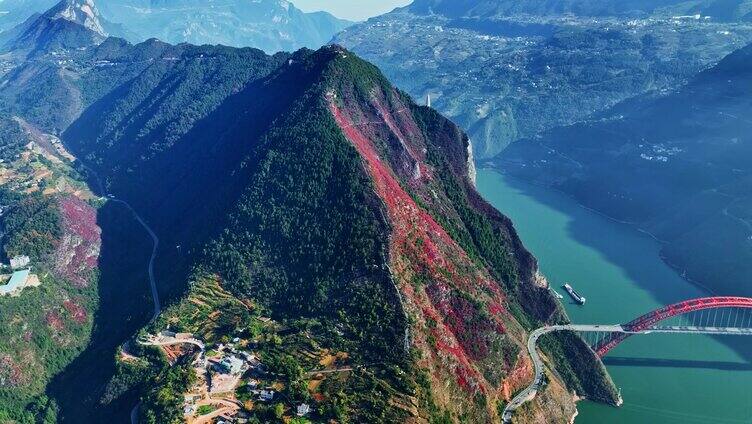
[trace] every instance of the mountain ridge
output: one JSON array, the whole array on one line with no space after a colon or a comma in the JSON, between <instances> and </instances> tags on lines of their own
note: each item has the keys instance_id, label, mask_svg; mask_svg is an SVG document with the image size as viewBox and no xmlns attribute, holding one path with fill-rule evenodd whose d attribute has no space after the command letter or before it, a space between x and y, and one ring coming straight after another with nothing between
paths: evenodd
<instances>
[{"instance_id":1,"label":"mountain ridge","mask_svg":"<svg viewBox=\"0 0 752 424\"><path fill-rule=\"evenodd\" d=\"M603 17L608 16L621 16L629 18L643 18L649 16L676 16L701 15L724 21L738 20L749 21L752 17L752 3L747 0L705 0L701 1L675 0L624 0L620 1L608 0L524 0L520 1L498 0L470 0L458 1L436 0L417 0L406 8L414 13L425 14L439 14L452 18L498 18L518 14L525 14L541 16L565 15L570 14L578 16Z\"/></svg>"},{"instance_id":2,"label":"mountain ridge","mask_svg":"<svg viewBox=\"0 0 752 424\"><path fill-rule=\"evenodd\" d=\"M288 1L262 0L251 2L242 0L220 1L161 2L150 0L96 0L96 7L93 0L74 0L80 3L90 3L89 10L98 9L101 13L99 25L92 23L94 30L102 36L111 35L127 39L134 44L150 38L157 38L173 44L184 42L195 44L220 44L238 47L256 47L271 53L282 50L291 51L304 47L316 48L327 43L332 36L352 23L335 17L325 12L304 13ZM0 17L0 30L11 32L35 13L42 14L57 4L49 0L6 0L2 5L9 9L7 14ZM88 15L79 12L75 15L82 18Z\"/></svg>"},{"instance_id":3,"label":"mountain ridge","mask_svg":"<svg viewBox=\"0 0 752 424\"><path fill-rule=\"evenodd\" d=\"M65 49L82 48L99 43L107 37L97 9L92 0L62 0L52 8L42 14L32 16L23 23L0 35L0 40L5 44L1 47L6 51L31 51L31 55L58 49Z\"/></svg>"}]
</instances>

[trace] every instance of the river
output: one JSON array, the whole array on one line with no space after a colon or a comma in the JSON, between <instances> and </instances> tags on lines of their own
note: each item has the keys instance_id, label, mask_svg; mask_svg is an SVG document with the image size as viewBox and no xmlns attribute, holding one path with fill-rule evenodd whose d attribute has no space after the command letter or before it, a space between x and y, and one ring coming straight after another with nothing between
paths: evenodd
<instances>
[{"instance_id":1,"label":"river","mask_svg":"<svg viewBox=\"0 0 752 424\"><path fill-rule=\"evenodd\" d=\"M581 207L572 199L556 191L527 184L487 169L480 169L477 178L478 189L490 203L512 219L524 243L539 260L541 269L555 288L562 293L561 284L569 282L588 299L586 306L577 306L565 297L565 306L573 322L580 324L614 324L626 322L660 306L708 294L681 278L659 258L660 245L649 236ZM579 403L577 424L627 423L631 424L656 423L752 423L752 337L728 336L722 338L694 335L645 335L633 337L609 353L604 361L616 384L621 390L625 403L620 409L589 402Z\"/></svg>"}]
</instances>

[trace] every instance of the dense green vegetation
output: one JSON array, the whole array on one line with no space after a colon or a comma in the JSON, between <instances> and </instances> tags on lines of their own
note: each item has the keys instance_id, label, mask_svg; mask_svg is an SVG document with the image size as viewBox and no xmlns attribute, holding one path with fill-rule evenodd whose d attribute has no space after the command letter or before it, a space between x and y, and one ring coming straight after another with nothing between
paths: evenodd
<instances>
[{"instance_id":1,"label":"dense green vegetation","mask_svg":"<svg viewBox=\"0 0 752 424\"><path fill-rule=\"evenodd\" d=\"M3 236L3 248L7 257L25 254L38 260L42 259L53 250L55 241L62 235L59 210L56 199L35 194L22 199L15 205L11 207L9 212L3 218L0 226Z\"/></svg>"},{"instance_id":2,"label":"dense green vegetation","mask_svg":"<svg viewBox=\"0 0 752 424\"><path fill-rule=\"evenodd\" d=\"M43 395L41 395L26 405L22 412L14 412L13 409L6 409L0 408L0 422L11 422L21 424L54 424L58 422L57 419L58 408L54 401Z\"/></svg>"},{"instance_id":3,"label":"dense green vegetation","mask_svg":"<svg viewBox=\"0 0 752 424\"><path fill-rule=\"evenodd\" d=\"M230 289L240 295L256 299L281 317L318 316L339 324L365 355L394 360L401 356L391 348L403 333L400 313L395 307L393 290L386 274L375 267L384 262L386 230L368 180L361 167L359 156L343 136L323 104L323 84L312 86L289 112L266 133L249 162L254 164L248 186L239 199L226 230L206 251L212 267L222 275ZM328 63L321 55L337 54L329 51L319 51L306 59L305 67L319 67Z\"/></svg>"},{"instance_id":4,"label":"dense green vegetation","mask_svg":"<svg viewBox=\"0 0 752 424\"><path fill-rule=\"evenodd\" d=\"M157 375L149 389L143 398L140 413L140 422L148 424L179 424L184 422L182 407L184 399L183 395L196 379L195 373L190 364L181 364L176 366L165 366L161 372Z\"/></svg>"},{"instance_id":5,"label":"dense green vegetation","mask_svg":"<svg viewBox=\"0 0 752 424\"><path fill-rule=\"evenodd\" d=\"M0 159L6 162L14 159L23 150L23 145L27 142L27 138L18 122L0 113Z\"/></svg>"},{"instance_id":6,"label":"dense green vegetation","mask_svg":"<svg viewBox=\"0 0 752 424\"><path fill-rule=\"evenodd\" d=\"M50 258L50 254L63 234L58 199L37 194L24 196L2 189L0 195L5 208L0 224L4 256L9 257L20 254L31 255L35 274L40 278L41 286L37 288L25 288L20 297L0 297L0 320L5 323L0 329L0 420L11 419L23 423L55 423L58 409L54 400L44 396L45 384L57 373L72 361L85 345L91 330L91 320L85 315L73 315L80 310L91 311L97 302L96 285L81 287L50 271L53 264Z\"/></svg>"},{"instance_id":7,"label":"dense green vegetation","mask_svg":"<svg viewBox=\"0 0 752 424\"><path fill-rule=\"evenodd\" d=\"M553 358L557 373L564 379L568 389L585 396L591 400L612 404L616 403L618 395L604 366L598 361L594 360L592 351L580 337L570 332L559 332L561 333L550 334L541 339L540 346L545 352Z\"/></svg>"}]
</instances>

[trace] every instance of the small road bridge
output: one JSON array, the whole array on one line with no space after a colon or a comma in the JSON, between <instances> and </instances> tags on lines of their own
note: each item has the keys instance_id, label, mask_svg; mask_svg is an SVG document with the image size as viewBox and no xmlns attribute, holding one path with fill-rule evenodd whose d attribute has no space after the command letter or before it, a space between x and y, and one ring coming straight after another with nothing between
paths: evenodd
<instances>
[{"instance_id":1,"label":"small road bridge","mask_svg":"<svg viewBox=\"0 0 752 424\"><path fill-rule=\"evenodd\" d=\"M514 411L525 403L534 399L538 390L545 386L544 364L537 350L538 339L547 334L559 331L573 331L579 333L591 348L594 354L600 358L633 335L654 334L695 334L752 336L752 298L724 296L694 299L672 304L645 314L625 324L609 325L583 325L571 324L547 326L537 329L530 334L527 348L534 365L534 381L510 401L505 408L502 415L503 422L511 423Z\"/></svg>"}]
</instances>

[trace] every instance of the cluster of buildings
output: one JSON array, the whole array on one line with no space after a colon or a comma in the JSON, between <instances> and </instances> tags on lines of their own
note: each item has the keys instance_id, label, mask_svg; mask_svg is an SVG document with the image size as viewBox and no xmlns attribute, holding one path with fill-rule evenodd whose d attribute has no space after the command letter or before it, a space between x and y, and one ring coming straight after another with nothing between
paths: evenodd
<instances>
[{"instance_id":1,"label":"cluster of buildings","mask_svg":"<svg viewBox=\"0 0 752 424\"><path fill-rule=\"evenodd\" d=\"M274 387L264 385L261 381L268 378L269 374L266 368L252 352L248 351L246 345L241 346L240 339L236 338L231 343L218 345L215 349L208 352L202 350L193 362L193 366L199 379L196 385L185 395L184 408L184 414L188 423L201 418L196 416L199 407L208 403L218 406L216 422L228 424L242 424L248 422L249 414L244 410L245 405L236 398L236 390L244 382L247 389L247 393L251 394L254 401L266 403L276 401L278 394ZM309 404L299 404L294 410L295 415L302 417L310 414L311 408Z\"/></svg>"},{"instance_id":2,"label":"cluster of buildings","mask_svg":"<svg viewBox=\"0 0 752 424\"><path fill-rule=\"evenodd\" d=\"M19 255L10 259L10 265L2 265L2 268L13 270L12 274L6 274L0 275L0 282L6 281L4 284L0 283L0 296L18 296L24 288L36 286L40 284L38 277L31 273L31 268L27 266L30 264L30 257L23 255Z\"/></svg>"},{"instance_id":3,"label":"cluster of buildings","mask_svg":"<svg viewBox=\"0 0 752 424\"><path fill-rule=\"evenodd\" d=\"M216 350L216 354L209 358L205 367L205 372L208 376L208 382L207 386L209 394L233 393L242 380L242 376L248 372L257 373L265 371L263 365L253 354L238 347L239 339L235 338L232 344L219 344Z\"/></svg>"},{"instance_id":4,"label":"cluster of buildings","mask_svg":"<svg viewBox=\"0 0 752 424\"><path fill-rule=\"evenodd\" d=\"M258 377L266 374L266 369L254 354L240 347L240 339L236 338L230 344L220 344L213 350L209 352L202 351L193 362L193 366L199 379L196 385L192 388L191 392L185 395L184 414L188 422L196 415L199 405L211 402L223 405L217 422L241 424L247 422L247 414L242 411L242 403L235 398L236 389L242 384L244 375ZM257 400L266 402L274 400L275 391L271 389L258 390L259 381L252 378L247 383Z\"/></svg>"},{"instance_id":5,"label":"cluster of buildings","mask_svg":"<svg viewBox=\"0 0 752 424\"><path fill-rule=\"evenodd\" d=\"M169 331L163 331L158 335L149 337L138 342L144 345L159 346L166 350L169 356L170 352L174 353L175 360L187 351L180 349L173 352L175 346L193 345L200 350L191 364L198 377L197 381L184 396L183 409L185 419L188 424L209 422L231 424L240 424L247 423L249 419L248 404L238 400L238 388L243 386L245 394L250 394L250 400L258 402L273 402L278 396L277 390L281 390L275 385L269 386L261 382L269 379L270 375L266 368L252 352L248 350L249 345L237 338L233 339L232 343L220 344L213 349L208 351L203 341L188 333L176 333ZM299 417L307 416L311 411L310 405L304 403L294 407L293 413ZM208 406L212 406L209 417L207 412L200 416L202 409Z\"/></svg>"}]
</instances>

